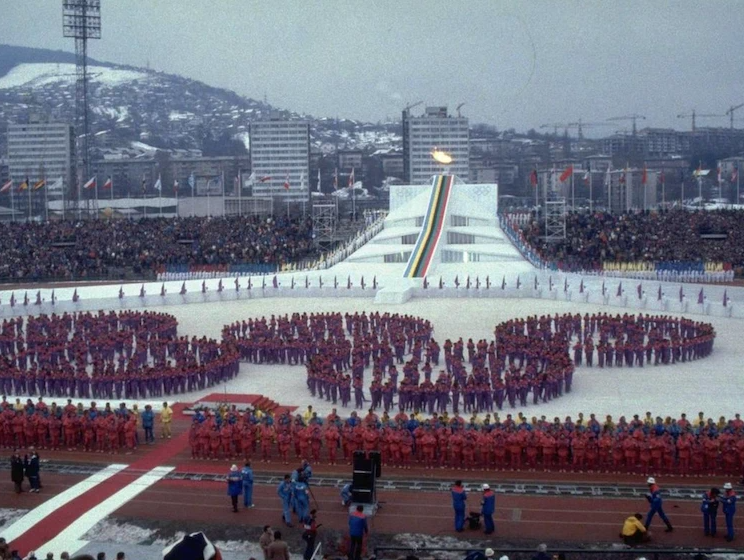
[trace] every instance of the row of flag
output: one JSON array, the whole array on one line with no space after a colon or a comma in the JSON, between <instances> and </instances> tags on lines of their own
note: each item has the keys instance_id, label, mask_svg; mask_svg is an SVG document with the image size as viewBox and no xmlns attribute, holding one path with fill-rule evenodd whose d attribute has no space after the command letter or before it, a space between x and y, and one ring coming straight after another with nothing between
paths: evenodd
<instances>
[{"instance_id":1,"label":"row of flag","mask_svg":"<svg viewBox=\"0 0 744 560\"><path fill-rule=\"evenodd\" d=\"M39 190L47 186L47 180L43 179L31 184L28 177L18 185L17 191L20 192L28 190ZM252 186L258 183L265 183L272 180L272 176L266 175L258 177L254 171L247 180L247 185ZM97 177L92 177L82 185L84 190L95 190L98 186ZM50 191L61 190L64 186L61 176L48 187ZM11 191L13 187L13 180L9 179L0 186L0 193ZM161 192L163 188L162 180L159 175L153 186L154 190ZM355 183L355 173L353 167L348 179L348 188L352 188ZM102 186L103 189L113 189L113 179L109 176ZM287 190L291 188L289 171L287 172L283 186ZM333 180L334 189L338 190L338 170L336 167ZM195 178L193 172L188 179L189 186L193 190L195 186ZM321 175L319 169L318 176L317 191L321 192ZM174 178L173 190L177 192L180 185L178 180ZM303 189L305 182L304 171L299 179ZM141 190L146 191L146 181L143 177ZM238 187L240 181L239 177L235 177L235 186Z\"/></svg>"},{"instance_id":2,"label":"row of flag","mask_svg":"<svg viewBox=\"0 0 744 560\"><path fill-rule=\"evenodd\" d=\"M574 175L574 165L569 165L558 177L558 181L562 183L565 182ZM700 177L707 176L711 170L702 169L702 164L693 172L693 177ZM533 187L536 187L538 183L538 170L534 168L530 174L530 182ZM729 178L730 183L736 183L738 180L738 166L734 165ZM646 165L643 166L641 178L641 183L645 186L648 182L648 171ZM584 170L582 178L585 183L589 183L591 179L591 170ZM629 171L628 167L622 170L619 179L620 184L625 183L626 179L626 175ZM717 180L719 184L723 182L722 171L720 166L717 167ZM661 185L665 183L665 175L663 169L658 176L658 181ZM606 172L606 182L609 182L611 176L612 170L609 165ZM557 170L553 169L551 175L555 174Z\"/></svg>"}]
</instances>

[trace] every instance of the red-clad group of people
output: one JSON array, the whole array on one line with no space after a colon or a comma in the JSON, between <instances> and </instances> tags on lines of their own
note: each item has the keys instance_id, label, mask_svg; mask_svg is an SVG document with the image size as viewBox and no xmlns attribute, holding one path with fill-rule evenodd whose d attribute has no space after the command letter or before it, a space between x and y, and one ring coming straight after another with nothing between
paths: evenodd
<instances>
[{"instance_id":1,"label":"red-clad group of people","mask_svg":"<svg viewBox=\"0 0 744 560\"><path fill-rule=\"evenodd\" d=\"M200 389L220 383L238 374L239 354L234 347L203 337L199 339L177 336L177 320L172 315L151 312L129 311L101 313L66 313L58 315L5 319L0 327L0 393L7 395L47 396L56 398L133 399L171 395Z\"/></svg>"},{"instance_id":2,"label":"red-clad group of people","mask_svg":"<svg viewBox=\"0 0 744 560\"><path fill-rule=\"evenodd\" d=\"M417 411L410 415L400 412L393 417L384 412L380 417L372 410L362 419L354 411L349 418L341 419L335 410L324 419L316 415L310 406L304 415L283 414L277 418L254 411L238 412L234 409L198 412L191 427L190 439L193 458L215 459L243 457L288 462L291 457L311 459L315 462L350 462L354 451L380 451L385 465L409 469L415 465L431 468L616 472L691 475L740 474L744 460L744 422L738 413L733 419L706 420L702 412L691 422L684 413L679 419L635 415L629 422L625 417L599 419L594 416L548 420L544 417L529 420L520 413L516 418L474 414L468 419L446 413L427 418Z\"/></svg>"},{"instance_id":3,"label":"red-clad group of people","mask_svg":"<svg viewBox=\"0 0 744 560\"><path fill-rule=\"evenodd\" d=\"M0 406L0 441L3 448L10 449L32 448L56 450L63 449L105 453L133 452L140 442L138 428L145 428L145 441L150 444L153 440L152 432L155 416L149 404L141 412L135 404L130 410L123 404L114 410L108 402L100 409L94 401L86 408L82 403L74 404L70 398L63 407L53 402L48 406L41 397L35 403L28 399L24 405L18 398L15 403L9 403L4 396Z\"/></svg>"}]
</instances>

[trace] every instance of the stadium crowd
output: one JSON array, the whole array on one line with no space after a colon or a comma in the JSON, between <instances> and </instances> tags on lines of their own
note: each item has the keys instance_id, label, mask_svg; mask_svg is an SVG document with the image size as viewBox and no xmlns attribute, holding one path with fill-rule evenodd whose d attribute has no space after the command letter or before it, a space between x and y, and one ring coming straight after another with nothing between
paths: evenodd
<instances>
[{"instance_id":1,"label":"stadium crowd","mask_svg":"<svg viewBox=\"0 0 744 560\"><path fill-rule=\"evenodd\" d=\"M275 316L233 323L223 328L223 341L237 348L243 360L259 364L306 364L308 390L313 395L344 407L350 406L353 395L355 409L364 409L371 403L372 409L439 412L451 411L481 412L549 401L570 391L575 368L582 365L605 367L639 367L670 364L703 358L712 351L715 332L710 324L662 316L590 314L569 314L510 320L495 327L495 340L446 340L442 349L432 335L433 328L429 322L416 317L385 314L295 314L291 316ZM364 371L372 365L369 402L365 396ZM441 355L445 366L433 377L434 369L440 365Z\"/></svg>"},{"instance_id":2,"label":"stadium crowd","mask_svg":"<svg viewBox=\"0 0 744 560\"><path fill-rule=\"evenodd\" d=\"M544 239L543 223L533 220L523 228L523 238L540 256L545 261L556 263L561 270L600 270L605 262L618 262L631 263L640 262L663 263L686 262L729 262L736 266L744 265L744 212L723 209L711 211L697 211L677 210L615 214L604 212L582 213L571 213L566 216L566 237L564 241L547 243ZM702 238L701 234L725 234L723 239Z\"/></svg>"},{"instance_id":3,"label":"stadium crowd","mask_svg":"<svg viewBox=\"0 0 744 560\"><path fill-rule=\"evenodd\" d=\"M84 313L4 319L0 331L0 392L4 395L22 395L61 398L134 399L176 394L212 386L237 375L240 356L235 348L204 337L198 339L177 336L177 320L170 314L128 311L96 314Z\"/></svg>"},{"instance_id":4,"label":"stadium crowd","mask_svg":"<svg viewBox=\"0 0 744 560\"><path fill-rule=\"evenodd\" d=\"M0 236L9 241L0 247L0 277L12 280L63 279L82 279L106 276L111 269L131 269L136 275L157 270L167 265L226 265L250 263L281 264L313 255L312 226L310 219L235 217L189 217L172 219L53 221L44 223L24 222L0 223Z\"/></svg>"}]
</instances>

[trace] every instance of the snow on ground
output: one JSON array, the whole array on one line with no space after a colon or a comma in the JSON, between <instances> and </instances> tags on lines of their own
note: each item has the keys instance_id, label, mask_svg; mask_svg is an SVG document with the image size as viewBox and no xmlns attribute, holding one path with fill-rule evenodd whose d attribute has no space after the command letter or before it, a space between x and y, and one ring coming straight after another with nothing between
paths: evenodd
<instances>
[{"instance_id":1,"label":"snow on ground","mask_svg":"<svg viewBox=\"0 0 744 560\"><path fill-rule=\"evenodd\" d=\"M11 508L0 508L0 527L8 527L14 523L28 512L27 510Z\"/></svg>"},{"instance_id":2,"label":"snow on ground","mask_svg":"<svg viewBox=\"0 0 744 560\"><path fill-rule=\"evenodd\" d=\"M86 545L76 552L80 554L88 553L95 557L98 552L107 552L107 557L114 558L119 551L125 552L128 558L153 558L160 557L163 549L185 536L185 532L179 532L165 537L158 528L149 528L133 523L122 522L112 517L108 517L98 523L87 533L82 537L82 541L87 541ZM261 558L263 554L257 542L232 540L220 540L214 539L214 543L221 551L223 560L244 560L251 557L256 558Z\"/></svg>"},{"instance_id":3,"label":"snow on ground","mask_svg":"<svg viewBox=\"0 0 744 560\"><path fill-rule=\"evenodd\" d=\"M646 413L678 416L683 412L694 414L703 410L708 417L729 416L744 409L738 396L744 393L744 377L741 372L739 321L720 317L706 317L715 327L718 334L712 356L702 360L677 365L639 368L579 368L575 374L572 392L551 402L527 407L523 412L528 416L574 416L579 412L618 416ZM435 326L434 336L442 345L446 338L491 338L495 324L514 317L571 312L580 314L597 312L620 313L627 312L596 305L529 299L415 299L401 306L374 305L370 299L337 299L268 298L262 299L161 307L147 309L174 314L179 322L179 333L219 337L222 326L236 320L296 312L339 312L374 311L409 314L429 319ZM328 413L333 405L310 396L305 383L305 372L302 366L268 366L243 363L237 378L221 386L180 396L180 400L189 402L213 392L263 394L282 404L299 406L303 411L308 404L320 413ZM502 414L516 414L520 409L505 409ZM370 374L366 371L365 386L369 386Z\"/></svg>"},{"instance_id":4,"label":"snow on ground","mask_svg":"<svg viewBox=\"0 0 744 560\"><path fill-rule=\"evenodd\" d=\"M37 63L27 63L15 66L4 76L0 77L0 89L12 88L22 86L31 86L38 87L49 84L62 81L74 83L76 76L75 64ZM137 71L108 68L101 66L89 66L89 73L90 81L111 87L117 86L124 83L149 78L148 74Z\"/></svg>"}]
</instances>

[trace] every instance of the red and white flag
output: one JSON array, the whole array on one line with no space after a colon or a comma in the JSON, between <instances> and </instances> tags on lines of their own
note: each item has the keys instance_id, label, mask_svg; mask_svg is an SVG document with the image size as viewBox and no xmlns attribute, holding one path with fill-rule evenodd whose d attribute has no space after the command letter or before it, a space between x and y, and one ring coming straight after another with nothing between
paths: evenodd
<instances>
[{"instance_id":1,"label":"red and white flag","mask_svg":"<svg viewBox=\"0 0 744 560\"><path fill-rule=\"evenodd\" d=\"M335 168L333 182L334 190L337 190L338 188L338 168Z\"/></svg>"},{"instance_id":2,"label":"red and white flag","mask_svg":"<svg viewBox=\"0 0 744 560\"><path fill-rule=\"evenodd\" d=\"M9 179L8 181L3 184L0 188L0 193L9 191L12 187L12 179Z\"/></svg>"},{"instance_id":3,"label":"red and white flag","mask_svg":"<svg viewBox=\"0 0 744 560\"><path fill-rule=\"evenodd\" d=\"M96 181L96 177L93 177L87 181L83 186L84 189L95 189L96 187L97 182Z\"/></svg>"},{"instance_id":4,"label":"red and white flag","mask_svg":"<svg viewBox=\"0 0 744 560\"><path fill-rule=\"evenodd\" d=\"M733 168L730 179L731 183L733 183L737 182L738 176L738 166L735 165Z\"/></svg>"},{"instance_id":5,"label":"red and white flag","mask_svg":"<svg viewBox=\"0 0 744 560\"><path fill-rule=\"evenodd\" d=\"M110 189L113 187L112 178L110 177L109 176L103 185L103 189Z\"/></svg>"},{"instance_id":6,"label":"red and white flag","mask_svg":"<svg viewBox=\"0 0 744 560\"><path fill-rule=\"evenodd\" d=\"M530 174L530 184L535 188L538 184L538 174L536 169L533 169L531 173Z\"/></svg>"},{"instance_id":7,"label":"red and white flag","mask_svg":"<svg viewBox=\"0 0 744 560\"><path fill-rule=\"evenodd\" d=\"M559 181L561 182L565 182L573 173L573 165L569 165L561 174L559 177Z\"/></svg>"},{"instance_id":8,"label":"red and white flag","mask_svg":"<svg viewBox=\"0 0 744 560\"><path fill-rule=\"evenodd\" d=\"M719 184L720 185L722 181L722 175L720 163L717 168L717 181Z\"/></svg>"},{"instance_id":9,"label":"red and white flag","mask_svg":"<svg viewBox=\"0 0 744 560\"><path fill-rule=\"evenodd\" d=\"M179 187L179 183L177 179L174 179L173 185L173 189L177 194Z\"/></svg>"},{"instance_id":10,"label":"red and white flag","mask_svg":"<svg viewBox=\"0 0 744 560\"><path fill-rule=\"evenodd\" d=\"M260 183L264 183L269 181L273 178L272 177L267 175L259 178L258 180Z\"/></svg>"},{"instance_id":11,"label":"red and white flag","mask_svg":"<svg viewBox=\"0 0 744 560\"><path fill-rule=\"evenodd\" d=\"M284 186L285 190L289 190L290 188L289 172L287 172L285 179Z\"/></svg>"},{"instance_id":12,"label":"red and white flag","mask_svg":"<svg viewBox=\"0 0 744 560\"><path fill-rule=\"evenodd\" d=\"M351 174L350 174L348 182L348 187L351 188L352 188L355 182L355 179L354 168L352 168Z\"/></svg>"},{"instance_id":13,"label":"red and white flag","mask_svg":"<svg viewBox=\"0 0 744 560\"><path fill-rule=\"evenodd\" d=\"M642 173L642 185L644 185L644 187L647 183L647 167L644 163L644 165Z\"/></svg>"}]
</instances>

